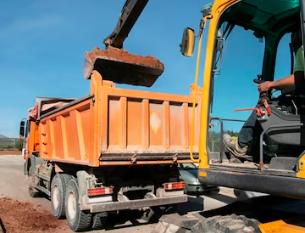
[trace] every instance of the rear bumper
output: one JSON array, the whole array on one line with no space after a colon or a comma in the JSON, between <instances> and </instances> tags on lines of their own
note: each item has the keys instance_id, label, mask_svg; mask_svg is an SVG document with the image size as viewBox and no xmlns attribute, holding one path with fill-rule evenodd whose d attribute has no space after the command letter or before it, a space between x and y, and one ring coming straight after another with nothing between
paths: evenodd
<instances>
[{"instance_id":1,"label":"rear bumper","mask_svg":"<svg viewBox=\"0 0 305 233\"><path fill-rule=\"evenodd\" d=\"M174 204L183 203L188 201L188 199L187 195L182 195L180 196L166 197L150 199L133 200L121 202L120 202L98 203L89 205L89 209L91 213L103 212L120 210L135 209L139 209L145 207L160 206Z\"/></svg>"},{"instance_id":2,"label":"rear bumper","mask_svg":"<svg viewBox=\"0 0 305 233\"><path fill-rule=\"evenodd\" d=\"M200 182L207 184L213 184L213 185L229 187L244 190L253 191L271 194L273 195L284 196L301 199L305 199L305 179L302 179L294 177L289 177L281 175L277 175L265 174L259 171L248 173L250 172L227 171L216 169L211 168L203 171L207 173L206 177L199 177Z\"/></svg>"}]
</instances>

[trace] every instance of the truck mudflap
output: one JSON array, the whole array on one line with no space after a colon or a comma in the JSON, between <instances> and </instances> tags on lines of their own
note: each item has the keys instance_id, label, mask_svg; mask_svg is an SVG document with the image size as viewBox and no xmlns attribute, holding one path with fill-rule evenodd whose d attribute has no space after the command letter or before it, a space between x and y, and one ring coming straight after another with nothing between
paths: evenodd
<instances>
[{"instance_id":1,"label":"truck mudflap","mask_svg":"<svg viewBox=\"0 0 305 233\"><path fill-rule=\"evenodd\" d=\"M82 210L88 210L89 207L89 209L91 213L104 212L120 210L135 209L139 209L145 207L159 206L175 204L184 203L188 201L188 196L184 194L179 196L163 197L159 197L151 199L129 200L127 201L117 202L97 203L85 205Z\"/></svg>"}]
</instances>

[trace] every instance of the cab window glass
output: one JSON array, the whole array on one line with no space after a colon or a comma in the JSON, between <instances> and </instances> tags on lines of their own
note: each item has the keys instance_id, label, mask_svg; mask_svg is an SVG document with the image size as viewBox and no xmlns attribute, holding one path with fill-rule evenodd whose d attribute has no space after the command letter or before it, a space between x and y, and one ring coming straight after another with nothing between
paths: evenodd
<instances>
[{"instance_id":1,"label":"cab window glass","mask_svg":"<svg viewBox=\"0 0 305 233\"><path fill-rule=\"evenodd\" d=\"M291 73L291 56L290 49L291 35L290 33L286 33L281 39L279 43L276 56L275 71L274 79L279 79L288 75Z\"/></svg>"}]
</instances>

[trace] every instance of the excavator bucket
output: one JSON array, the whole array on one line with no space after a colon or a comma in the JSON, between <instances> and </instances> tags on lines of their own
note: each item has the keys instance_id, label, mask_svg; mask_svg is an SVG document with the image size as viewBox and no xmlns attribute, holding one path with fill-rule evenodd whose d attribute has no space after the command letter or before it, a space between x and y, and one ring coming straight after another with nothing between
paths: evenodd
<instances>
[{"instance_id":1,"label":"excavator bucket","mask_svg":"<svg viewBox=\"0 0 305 233\"><path fill-rule=\"evenodd\" d=\"M108 47L108 48L104 50L97 48L90 52L85 54L85 66L84 75L86 79L90 79L91 72L96 69L102 76L104 80L109 80L118 83L145 86L149 87L152 86L159 76L163 73L164 69L164 65L157 59L151 56L142 56L131 54L124 50L112 47Z\"/></svg>"}]
</instances>

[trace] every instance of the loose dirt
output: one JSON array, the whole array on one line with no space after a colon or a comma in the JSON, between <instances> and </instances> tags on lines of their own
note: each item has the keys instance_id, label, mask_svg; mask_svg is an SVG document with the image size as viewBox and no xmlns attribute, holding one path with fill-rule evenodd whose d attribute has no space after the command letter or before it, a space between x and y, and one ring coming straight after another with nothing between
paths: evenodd
<instances>
[{"instance_id":1,"label":"loose dirt","mask_svg":"<svg viewBox=\"0 0 305 233\"><path fill-rule=\"evenodd\" d=\"M4 156L0 156L0 217L8 233L35 233L39 233L43 232L48 233L72 233L68 226L66 219L58 220L51 215L50 201L44 196L33 198L28 195L28 188L27 180L23 173L23 166L24 160L22 156L10 155ZM105 230L92 230L87 233L147 233L152 231L156 224L141 224L134 220L133 216L128 212L125 213L113 218L110 218L108 223L110 226ZM206 197L194 197L190 198L190 202L181 207L181 212L196 212L205 209L205 210L214 209L225 205L225 202L231 202L234 200L229 198L221 192L214 198Z\"/></svg>"},{"instance_id":2,"label":"loose dirt","mask_svg":"<svg viewBox=\"0 0 305 233\"><path fill-rule=\"evenodd\" d=\"M41 233L39 232L49 233L70 232L66 223L65 220L59 220L54 217L47 211L43 211L43 208L37 204L37 208L32 204L28 202L22 202L14 200L7 198L0 198L0 217L7 233Z\"/></svg>"},{"instance_id":3,"label":"loose dirt","mask_svg":"<svg viewBox=\"0 0 305 233\"><path fill-rule=\"evenodd\" d=\"M125 50L110 47L104 50L97 48L93 49L92 51L85 54L85 67L84 74L85 78L89 79L92 71L97 70L103 77L103 79L112 81L116 83L121 83L134 85L138 85L150 87L164 71L164 65L161 61L156 58L152 56L142 56L130 53Z\"/></svg>"},{"instance_id":4,"label":"loose dirt","mask_svg":"<svg viewBox=\"0 0 305 233\"><path fill-rule=\"evenodd\" d=\"M94 61L98 58L106 58L110 60L114 60L122 62L137 64L162 70L164 70L164 65L156 58L152 56L142 56L129 53L126 50L109 47L109 48L105 50L99 49L101 48L96 48L89 53L87 53L88 57L93 61Z\"/></svg>"},{"instance_id":5,"label":"loose dirt","mask_svg":"<svg viewBox=\"0 0 305 233\"><path fill-rule=\"evenodd\" d=\"M1 151L0 149L0 156L3 155L21 155L21 151L13 150L15 151L9 151L5 150L7 151Z\"/></svg>"}]
</instances>

